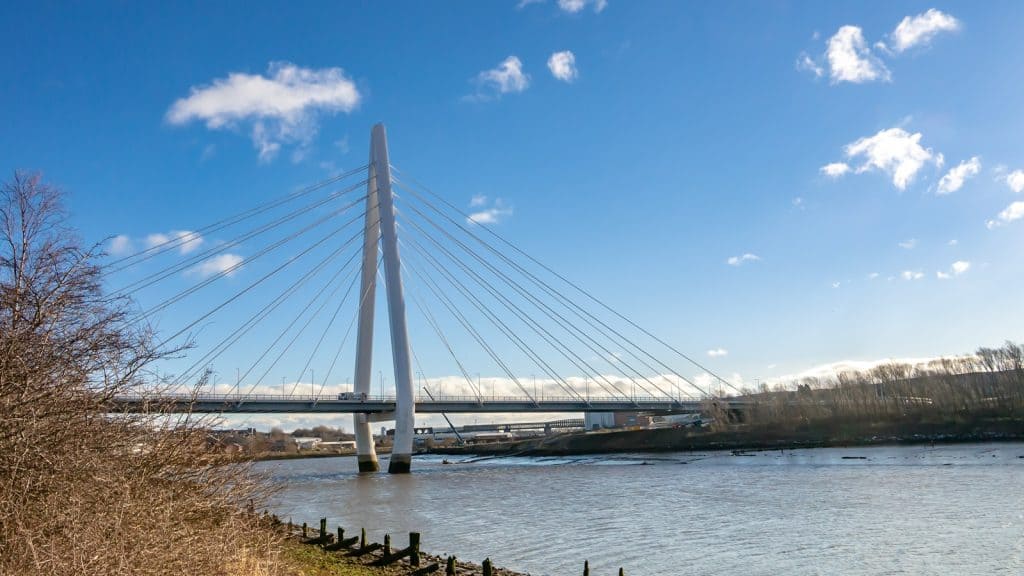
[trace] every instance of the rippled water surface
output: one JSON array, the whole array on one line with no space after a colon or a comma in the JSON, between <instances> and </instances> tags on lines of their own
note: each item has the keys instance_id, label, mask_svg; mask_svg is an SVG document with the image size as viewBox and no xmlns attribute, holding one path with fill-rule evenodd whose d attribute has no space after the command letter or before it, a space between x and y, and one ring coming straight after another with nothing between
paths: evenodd
<instances>
[{"instance_id":1,"label":"rippled water surface","mask_svg":"<svg viewBox=\"0 0 1024 576\"><path fill-rule=\"evenodd\" d=\"M353 458L295 460L260 463L284 487L272 507L283 516L314 523L322 516L350 531L363 527L378 542L386 531L402 546L408 531L422 531L424 549L479 562L490 556L498 565L539 575L579 575L587 558L593 575L614 574L621 565L629 575L684 574L743 576L759 574L1024 574L1024 443L1005 444L827 449L751 453L750 457L713 452L554 458L449 459L454 463L445 465L440 456L415 457L411 476L357 475Z\"/></svg>"}]
</instances>

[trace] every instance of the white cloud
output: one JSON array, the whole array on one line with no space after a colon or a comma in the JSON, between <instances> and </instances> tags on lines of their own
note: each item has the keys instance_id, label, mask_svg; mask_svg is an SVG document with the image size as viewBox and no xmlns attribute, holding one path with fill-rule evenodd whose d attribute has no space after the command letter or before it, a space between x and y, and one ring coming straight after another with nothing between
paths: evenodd
<instances>
[{"instance_id":1,"label":"white cloud","mask_svg":"<svg viewBox=\"0 0 1024 576\"><path fill-rule=\"evenodd\" d=\"M919 280L924 277L924 273L919 271L904 270L906 271L901 272L900 277L904 280L909 280L907 281L915 280Z\"/></svg>"},{"instance_id":2,"label":"white cloud","mask_svg":"<svg viewBox=\"0 0 1024 576\"><path fill-rule=\"evenodd\" d=\"M957 239L952 239L946 244L949 246L957 246L959 242L958 241Z\"/></svg>"},{"instance_id":3,"label":"white cloud","mask_svg":"<svg viewBox=\"0 0 1024 576\"><path fill-rule=\"evenodd\" d=\"M241 269L243 258L238 255L229 253L225 253L206 260L189 271L195 273L202 277L207 277L224 272L226 276L232 276Z\"/></svg>"},{"instance_id":4,"label":"white cloud","mask_svg":"<svg viewBox=\"0 0 1024 576\"><path fill-rule=\"evenodd\" d=\"M949 272L941 271L937 271L935 276L939 279L950 279L956 276L959 276L965 273L971 268L971 262L961 260L953 263L950 267Z\"/></svg>"},{"instance_id":5,"label":"white cloud","mask_svg":"<svg viewBox=\"0 0 1024 576\"><path fill-rule=\"evenodd\" d=\"M272 159L284 144L297 143L308 144L317 130L317 112L350 112L360 104L361 96L354 82L340 68L308 69L285 62L274 62L269 65L267 76L242 73L231 73L225 78L216 79L209 85L192 88L189 96L176 101L167 112L166 119L172 124L181 125L196 120L204 121L208 129L222 129L235 126L244 121L252 121L251 136L262 161Z\"/></svg>"},{"instance_id":6,"label":"white cloud","mask_svg":"<svg viewBox=\"0 0 1024 576\"><path fill-rule=\"evenodd\" d=\"M978 174L981 169L981 163L979 157L976 156L950 169L939 181L936 194L945 195L958 191L963 185L966 180ZM1024 172L1020 175L1022 180L1021 185L1024 189Z\"/></svg>"},{"instance_id":7,"label":"white cloud","mask_svg":"<svg viewBox=\"0 0 1024 576\"><path fill-rule=\"evenodd\" d=\"M917 239L913 238L906 240L898 243L898 246L904 249L913 249L917 244Z\"/></svg>"},{"instance_id":8,"label":"white cloud","mask_svg":"<svg viewBox=\"0 0 1024 576\"><path fill-rule=\"evenodd\" d=\"M986 224L989 229L991 229L1008 224L1019 219L1024 218L1024 201L1015 201L1002 211L999 214L995 220L989 220Z\"/></svg>"},{"instance_id":9,"label":"white cloud","mask_svg":"<svg viewBox=\"0 0 1024 576\"><path fill-rule=\"evenodd\" d=\"M719 357L723 357L728 355L728 350L718 347L720 348L711 349L707 351L707 356L714 358Z\"/></svg>"},{"instance_id":10,"label":"white cloud","mask_svg":"<svg viewBox=\"0 0 1024 576\"><path fill-rule=\"evenodd\" d=\"M890 73L883 63L871 51L865 41L861 28L850 25L843 26L828 40L826 54L830 69L830 77L833 84L841 82L861 83L879 80L887 82L890 78Z\"/></svg>"},{"instance_id":11,"label":"white cloud","mask_svg":"<svg viewBox=\"0 0 1024 576\"><path fill-rule=\"evenodd\" d=\"M132 243L130 238L126 235L118 235L110 240L108 250L111 255L118 256L126 255L132 251Z\"/></svg>"},{"instance_id":12,"label":"white cloud","mask_svg":"<svg viewBox=\"0 0 1024 576\"><path fill-rule=\"evenodd\" d=\"M494 224L498 223L506 217L513 215L513 209L505 204L503 200L499 198L495 199L488 208L489 198L484 195L474 195L470 201L470 207L478 209L474 212L470 213L465 221L470 224Z\"/></svg>"},{"instance_id":13,"label":"white cloud","mask_svg":"<svg viewBox=\"0 0 1024 576\"><path fill-rule=\"evenodd\" d=\"M465 98L472 101L487 101L507 93L521 93L528 88L530 80L529 75L523 72L521 59L513 55L508 57L495 68L480 72L475 79L477 86L477 92Z\"/></svg>"},{"instance_id":14,"label":"white cloud","mask_svg":"<svg viewBox=\"0 0 1024 576\"><path fill-rule=\"evenodd\" d=\"M770 385L781 384L785 385L796 383L806 378L832 378L842 373L856 371L865 372L881 365L896 364L906 364L916 367L926 368L930 363L943 359L940 357L913 357L911 358L893 358L874 360L845 360L817 365L799 372L772 378L764 381Z\"/></svg>"},{"instance_id":15,"label":"white cloud","mask_svg":"<svg viewBox=\"0 0 1024 576\"><path fill-rule=\"evenodd\" d=\"M960 22L955 18L936 9L932 8L921 14L912 17L907 16L899 23L891 35L894 52L899 53L905 51L915 46L922 45L927 46L935 36L942 32L950 32L957 31L960 27Z\"/></svg>"},{"instance_id":16,"label":"white cloud","mask_svg":"<svg viewBox=\"0 0 1024 576\"><path fill-rule=\"evenodd\" d=\"M547 65L551 73L556 79L569 83L575 80L578 76L578 71L575 65L575 55L569 50L552 53L547 62Z\"/></svg>"},{"instance_id":17,"label":"white cloud","mask_svg":"<svg viewBox=\"0 0 1024 576\"><path fill-rule=\"evenodd\" d=\"M933 153L932 149L920 146L921 133L909 133L903 129L898 128L883 129L873 136L861 138L844 147L845 155L851 159L862 157L864 162L854 170L858 174L875 170L880 170L889 174L895 186L903 191L924 165L929 162L939 165L941 156Z\"/></svg>"},{"instance_id":18,"label":"white cloud","mask_svg":"<svg viewBox=\"0 0 1024 576\"><path fill-rule=\"evenodd\" d=\"M1011 172L1005 176L1005 183L1016 193L1021 193L1024 189L1024 170L1018 170Z\"/></svg>"},{"instance_id":19,"label":"white cloud","mask_svg":"<svg viewBox=\"0 0 1024 576\"><path fill-rule=\"evenodd\" d=\"M467 223L486 224L493 224L498 223L506 216L512 215L513 211L511 208L504 208L495 207L472 213L467 218Z\"/></svg>"},{"instance_id":20,"label":"white cloud","mask_svg":"<svg viewBox=\"0 0 1024 576\"><path fill-rule=\"evenodd\" d=\"M800 71L807 71L813 73L815 77L819 78L824 75L824 69L820 63L814 59L813 59L805 52L801 52L796 62L796 69Z\"/></svg>"},{"instance_id":21,"label":"white cloud","mask_svg":"<svg viewBox=\"0 0 1024 576\"><path fill-rule=\"evenodd\" d=\"M558 7L563 11L569 13L577 13L583 10L588 5L592 5L595 13L599 13L607 7L607 0L557 0Z\"/></svg>"},{"instance_id":22,"label":"white cloud","mask_svg":"<svg viewBox=\"0 0 1024 576\"><path fill-rule=\"evenodd\" d=\"M752 262L761 260L760 256L750 253L745 253L741 255L729 257L727 260L727 264L734 266L740 266L747 262Z\"/></svg>"},{"instance_id":23,"label":"white cloud","mask_svg":"<svg viewBox=\"0 0 1024 576\"><path fill-rule=\"evenodd\" d=\"M839 281L835 281L831 283L831 287L834 289L838 289L841 285L841 282Z\"/></svg>"},{"instance_id":24,"label":"white cloud","mask_svg":"<svg viewBox=\"0 0 1024 576\"><path fill-rule=\"evenodd\" d=\"M880 275L878 272L872 272L867 275L868 279L873 280L877 279Z\"/></svg>"},{"instance_id":25,"label":"white cloud","mask_svg":"<svg viewBox=\"0 0 1024 576\"><path fill-rule=\"evenodd\" d=\"M833 162L821 167L819 170L821 174L825 175L831 178L838 178L849 172L851 168L849 165L843 162Z\"/></svg>"},{"instance_id":26,"label":"white cloud","mask_svg":"<svg viewBox=\"0 0 1024 576\"><path fill-rule=\"evenodd\" d=\"M147 248L151 248L171 242L175 242L175 246L181 254L187 254L195 250L204 242L204 238L199 234L191 231L184 230L180 231L172 231L168 233L155 233L147 235L144 242Z\"/></svg>"}]
</instances>

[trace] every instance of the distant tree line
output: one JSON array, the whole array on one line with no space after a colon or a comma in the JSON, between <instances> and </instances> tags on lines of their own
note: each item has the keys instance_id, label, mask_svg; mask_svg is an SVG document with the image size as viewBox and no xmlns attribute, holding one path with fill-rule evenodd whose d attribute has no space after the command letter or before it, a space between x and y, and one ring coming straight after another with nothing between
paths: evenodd
<instances>
[{"instance_id":1,"label":"distant tree line","mask_svg":"<svg viewBox=\"0 0 1024 576\"><path fill-rule=\"evenodd\" d=\"M834 424L876 422L967 422L982 419L1024 420L1024 346L1008 341L1000 348L980 348L972 355L934 360L925 364L886 363L864 371L846 371L828 377L806 378L784 385L776 385L773 390L746 391L752 406L742 414L743 423L781 429L797 429L825 422ZM719 404L709 403L706 410L716 414L722 426L737 422L737 414L725 412Z\"/></svg>"}]
</instances>

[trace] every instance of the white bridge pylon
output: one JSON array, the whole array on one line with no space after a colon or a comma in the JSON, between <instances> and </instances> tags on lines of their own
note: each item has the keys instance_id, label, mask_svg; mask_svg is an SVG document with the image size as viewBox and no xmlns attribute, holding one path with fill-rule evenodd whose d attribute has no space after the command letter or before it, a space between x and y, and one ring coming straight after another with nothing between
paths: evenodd
<instances>
[{"instance_id":1,"label":"white bridge pylon","mask_svg":"<svg viewBox=\"0 0 1024 576\"><path fill-rule=\"evenodd\" d=\"M410 472L415 419L415 403L406 315L386 132L383 123L372 127L367 192L360 294L361 298L358 317L354 390L357 394L370 394L375 300L378 254L378 239L382 253L396 391L395 413L377 414L358 413L354 415L354 429L356 438L359 472L376 472L379 468L370 422L395 419L395 433L388 473L406 473Z\"/></svg>"}]
</instances>

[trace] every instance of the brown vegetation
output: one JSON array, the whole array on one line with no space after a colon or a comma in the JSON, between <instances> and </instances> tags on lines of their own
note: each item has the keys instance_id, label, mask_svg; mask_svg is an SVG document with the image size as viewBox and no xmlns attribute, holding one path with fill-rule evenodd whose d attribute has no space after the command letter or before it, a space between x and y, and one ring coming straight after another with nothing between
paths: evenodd
<instances>
[{"instance_id":1,"label":"brown vegetation","mask_svg":"<svg viewBox=\"0 0 1024 576\"><path fill-rule=\"evenodd\" d=\"M207 449L205 423L187 416L107 414L105 400L152 380L146 369L154 360L177 352L156 347L149 329L132 322L131 302L104 294L97 248L83 249L64 224L60 193L34 175L18 174L0 192L0 523L0 574L280 574L275 533L259 528L245 508L252 501L259 502L260 490L242 463L232 463Z\"/></svg>"},{"instance_id":2,"label":"brown vegetation","mask_svg":"<svg viewBox=\"0 0 1024 576\"><path fill-rule=\"evenodd\" d=\"M1024 347L1011 341L999 348L981 348L973 355L941 359L922 365L895 363L884 364L867 371L844 372L828 378L811 378L744 396L751 404L742 414L725 412L720 403L708 402L708 410L715 418L717 430L726 429L739 421L748 428L779 432L803 431L816 429L868 434L874 426L890 429L927 423L953 426L999 421L1024 422Z\"/></svg>"}]
</instances>

